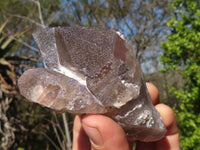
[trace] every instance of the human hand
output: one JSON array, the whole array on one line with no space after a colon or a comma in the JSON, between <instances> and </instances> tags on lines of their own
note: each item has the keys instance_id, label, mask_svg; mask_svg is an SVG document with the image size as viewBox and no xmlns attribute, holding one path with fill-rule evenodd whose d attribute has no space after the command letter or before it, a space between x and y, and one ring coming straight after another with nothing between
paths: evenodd
<instances>
[{"instance_id":1,"label":"human hand","mask_svg":"<svg viewBox=\"0 0 200 150\"><path fill-rule=\"evenodd\" d=\"M129 150L133 149L132 146L132 141L128 141L125 133L121 127L118 124L108 117L103 115L86 115L81 117L76 115L74 122L73 135L73 150L91 150L89 149L98 150ZM176 123L176 119L174 113L172 109L166 105L162 104L158 104L159 100L158 101L159 95L157 88L151 83L147 83L147 87L153 103L160 114L163 120L163 122L167 129L167 132L165 137L159 141L146 143L144 142L137 142L136 150L180 150L179 141L179 136L178 129Z\"/></svg>"}]
</instances>

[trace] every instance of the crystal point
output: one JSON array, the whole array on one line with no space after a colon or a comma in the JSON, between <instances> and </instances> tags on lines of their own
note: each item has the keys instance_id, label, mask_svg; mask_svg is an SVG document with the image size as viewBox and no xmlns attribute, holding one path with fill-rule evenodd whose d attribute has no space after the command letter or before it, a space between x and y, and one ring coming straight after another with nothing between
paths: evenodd
<instances>
[{"instance_id":1,"label":"crystal point","mask_svg":"<svg viewBox=\"0 0 200 150\"><path fill-rule=\"evenodd\" d=\"M166 130L163 124L161 117L152 104L145 84L140 66L136 59L135 53L133 48L127 40L121 35L112 30L101 28L91 27L93 28L81 27L56 27L54 28L45 28L33 34L35 40L41 52L45 68L39 68L27 70L18 80L18 84L21 94L29 100L35 102L59 112L70 112L76 114L95 113L104 114L110 117L123 127L129 139L133 140L148 141L155 141L164 137Z\"/></svg>"}]
</instances>

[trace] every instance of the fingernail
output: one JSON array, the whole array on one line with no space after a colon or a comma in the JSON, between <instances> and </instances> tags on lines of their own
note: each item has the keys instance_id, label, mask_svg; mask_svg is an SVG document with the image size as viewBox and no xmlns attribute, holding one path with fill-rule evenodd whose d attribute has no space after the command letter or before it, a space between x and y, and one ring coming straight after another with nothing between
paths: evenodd
<instances>
[{"instance_id":1,"label":"fingernail","mask_svg":"<svg viewBox=\"0 0 200 150\"><path fill-rule=\"evenodd\" d=\"M103 145L104 143L101 135L97 128L91 127L88 126L83 123L82 126L83 124L83 128L86 133L88 136L92 145L94 148L98 148L103 147Z\"/></svg>"}]
</instances>

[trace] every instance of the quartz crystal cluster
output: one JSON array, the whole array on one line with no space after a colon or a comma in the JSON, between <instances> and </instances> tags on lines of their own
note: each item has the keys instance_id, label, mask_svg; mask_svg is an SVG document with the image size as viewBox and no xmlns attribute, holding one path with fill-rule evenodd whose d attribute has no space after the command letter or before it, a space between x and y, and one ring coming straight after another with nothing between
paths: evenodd
<instances>
[{"instance_id":1,"label":"quartz crystal cluster","mask_svg":"<svg viewBox=\"0 0 200 150\"><path fill-rule=\"evenodd\" d=\"M42 55L45 68L36 68L25 71L18 81L19 90L22 95L30 101L52 109L58 112L69 112L75 114L103 114L110 117L123 127L129 139L133 140L148 141L155 141L164 137L166 131L161 118L151 102L150 97L148 93L140 66L136 59L134 50L130 43L120 34L112 30L96 27L89 28L87 27L57 27L53 28L46 28L36 32L33 35Z\"/></svg>"}]
</instances>

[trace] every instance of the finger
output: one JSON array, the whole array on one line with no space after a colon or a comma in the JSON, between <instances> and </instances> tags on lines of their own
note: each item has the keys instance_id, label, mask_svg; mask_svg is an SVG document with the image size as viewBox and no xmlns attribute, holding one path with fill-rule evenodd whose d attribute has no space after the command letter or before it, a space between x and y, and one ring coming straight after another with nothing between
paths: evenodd
<instances>
[{"instance_id":1,"label":"finger","mask_svg":"<svg viewBox=\"0 0 200 150\"><path fill-rule=\"evenodd\" d=\"M156 148L158 149L162 149L160 148L165 147L166 150L171 149L173 149L180 150L179 139L179 134L177 125L175 115L173 111L169 106L162 104L158 104L156 107L156 108L160 114L163 119L163 122L166 128L167 128L167 132L165 138L164 138L158 142L157 143Z\"/></svg>"},{"instance_id":2,"label":"finger","mask_svg":"<svg viewBox=\"0 0 200 150\"><path fill-rule=\"evenodd\" d=\"M163 120L163 122L166 128L167 128L167 132L165 137L159 141L155 142L146 143L142 142L138 142L137 145L137 150L161 150L159 149L165 150L169 150L173 149L178 150L180 149L179 142L179 136L178 129L176 123L176 119L173 110L168 106L163 104L159 104L155 106L158 111L160 114Z\"/></svg>"},{"instance_id":3,"label":"finger","mask_svg":"<svg viewBox=\"0 0 200 150\"><path fill-rule=\"evenodd\" d=\"M146 85L149 92L149 94L151 98L153 104L155 105L159 103L159 92L156 86L149 82L147 82Z\"/></svg>"},{"instance_id":4,"label":"finger","mask_svg":"<svg viewBox=\"0 0 200 150\"><path fill-rule=\"evenodd\" d=\"M160 114L162 118L164 124L167 129L167 135L173 134L178 132L177 124L176 122L176 118L174 113L172 109L173 108L171 108L168 106L164 104L159 104L155 106L155 107Z\"/></svg>"},{"instance_id":5,"label":"finger","mask_svg":"<svg viewBox=\"0 0 200 150\"><path fill-rule=\"evenodd\" d=\"M122 128L115 122L111 119L105 116L101 115L87 115L83 117L82 122L83 127L91 142L92 146L94 150L129 150L129 146L126 135L125 134Z\"/></svg>"},{"instance_id":6,"label":"finger","mask_svg":"<svg viewBox=\"0 0 200 150\"><path fill-rule=\"evenodd\" d=\"M80 116L76 116L74 121L73 134L73 150L89 150L91 149L91 145L89 139L85 133L82 127L81 119Z\"/></svg>"}]
</instances>

